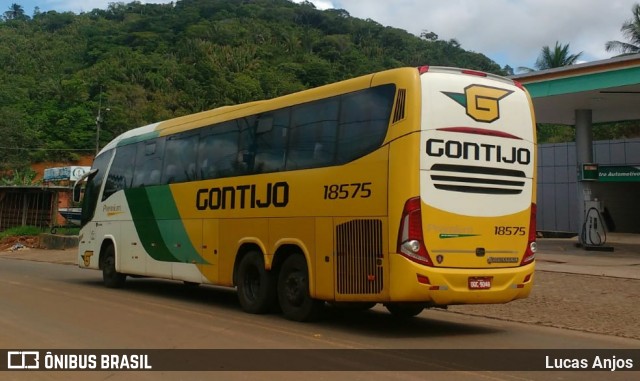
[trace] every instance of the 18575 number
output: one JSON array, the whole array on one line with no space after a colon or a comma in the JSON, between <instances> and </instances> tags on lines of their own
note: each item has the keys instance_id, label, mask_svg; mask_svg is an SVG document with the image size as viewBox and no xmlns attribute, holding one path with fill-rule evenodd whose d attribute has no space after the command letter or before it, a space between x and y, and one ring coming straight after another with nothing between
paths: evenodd
<instances>
[{"instance_id":1,"label":"18575 number","mask_svg":"<svg viewBox=\"0 0 640 381\"><path fill-rule=\"evenodd\" d=\"M520 236L524 236L526 233L525 227L509 226L494 226L494 233L495 235Z\"/></svg>"},{"instance_id":2,"label":"18575 number","mask_svg":"<svg viewBox=\"0 0 640 381\"><path fill-rule=\"evenodd\" d=\"M365 182L363 183L340 184L324 185L324 199L327 200L345 199L352 198L367 198L371 197L372 192L370 186L373 184L370 182Z\"/></svg>"}]
</instances>

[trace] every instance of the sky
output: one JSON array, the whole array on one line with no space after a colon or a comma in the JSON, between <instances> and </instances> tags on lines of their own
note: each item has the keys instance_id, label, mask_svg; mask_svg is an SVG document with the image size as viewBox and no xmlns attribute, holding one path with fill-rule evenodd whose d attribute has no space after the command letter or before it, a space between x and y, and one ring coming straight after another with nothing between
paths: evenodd
<instances>
[{"instance_id":1,"label":"sky","mask_svg":"<svg viewBox=\"0 0 640 381\"><path fill-rule=\"evenodd\" d=\"M515 69L519 67L533 67L543 46L555 47L556 40L563 44L570 43L570 53L575 54L581 52L580 62L589 62L612 57L615 53L605 52L605 42L612 40L626 41L620 30L623 23L632 18L631 7L640 0L394 0L312 0L318 9L336 8L346 10L351 16L366 19L371 19L383 25L403 29L418 36L424 31L434 32L443 40L456 39L463 49L484 54L502 66L508 65ZM77 13L89 11L95 8L105 9L112 0L0 0L0 10L7 10L11 3L19 3L29 16L37 5L41 11L55 10L59 12L70 11ZM143 3L167 3L171 0L142 0Z\"/></svg>"}]
</instances>

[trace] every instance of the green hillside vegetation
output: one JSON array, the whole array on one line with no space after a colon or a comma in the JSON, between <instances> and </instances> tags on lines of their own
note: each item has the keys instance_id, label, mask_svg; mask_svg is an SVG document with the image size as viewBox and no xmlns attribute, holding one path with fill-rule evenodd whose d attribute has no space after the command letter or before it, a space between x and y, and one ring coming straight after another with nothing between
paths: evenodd
<instances>
[{"instance_id":1,"label":"green hillside vegetation","mask_svg":"<svg viewBox=\"0 0 640 381\"><path fill-rule=\"evenodd\" d=\"M73 157L78 154L92 154L96 144L96 119L100 103L102 120L100 139L102 145L127 129L174 117L226 105L273 97L380 70L402 66L441 65L464 67L502 74L502 69L484 55L463 50L455 40L442 41L433 33L424 33L421 38L399 29L382 26L374 21L355 18L343 10L318 10L310 3L296 4L286 0L182 0L172 4L111 3L106 10L97 9L81 14L36 11L32 16L16 13L13 4L0 26L0 169L17 168L34 161Z\"/></svg>"},{"instance_id":2,"label":"green hillside vegetation","mask_svg":"<svg viewBox=\"0 0 640 381\"><path fill-rule=\"evenodd\" d=\"M594 141L603 140L628 139L640 137L640 121L635 120L631 121L626 121L602 124L594 125L592 131ZM538 124L537 135L538 143L542 144L547 143L563 143L575 141L575 128L572 126L548 124Z\"/></svg>"}]
</instances>

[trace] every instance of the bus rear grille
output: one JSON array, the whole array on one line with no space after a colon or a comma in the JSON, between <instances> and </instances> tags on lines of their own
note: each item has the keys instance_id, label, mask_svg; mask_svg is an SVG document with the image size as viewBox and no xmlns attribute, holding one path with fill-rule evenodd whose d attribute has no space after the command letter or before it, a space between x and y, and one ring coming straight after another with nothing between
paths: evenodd
<instances>
[{"instance_id":1,"label":"bus rear grille","mask_svg":"<svg viewBox=\"0 0 640 381\"><path fill-rule=\"evenodd\" d=\"M378 220L354 220L336 226L336 243L337 289L339 294L376 294L381 292L383 288L383 270L382 261L383 253L382 222Z\"/></svg>"},{"instance_id":2,"label":"bus rear grille","mask_svg":"<svg viewBox=\"0 0 640 381\"><path fill-rule=\"evenodd\" d=\"M405 115L406 95L406 89L399 89L397 95L396 105L395 108L392 123L395 123L403 119L404 119Z\"/></svg>"},{"instance_id":3,"label":"bus rear grille","mask_svg":"<svg viewBox=\"0 0 640 381\"><path fill-rule=\"evenodd\" d=\"M459 165L441 164L436 164L431 167L431 179L436 189L458 192L482 194L501 194L510 195L522 193L525 183L526 176L523 171L486 167L480 167Z\"/></svg>"}]
</instances>

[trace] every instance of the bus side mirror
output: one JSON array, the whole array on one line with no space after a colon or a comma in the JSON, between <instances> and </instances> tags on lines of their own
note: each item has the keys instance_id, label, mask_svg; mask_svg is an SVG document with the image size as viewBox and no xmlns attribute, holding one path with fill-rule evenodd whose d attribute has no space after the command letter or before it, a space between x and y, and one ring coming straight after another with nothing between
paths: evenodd
<instances>
[{"instance_id":1,"label":"bus side mirror","mask_svg":"<svg viewBox=\"0 0 640 381\"><path fill-rule=\"evenodd\" d=\"M77 203L78 202L80 202L81 198L81 193L82 185L85 181L91 177L93 177L98 171L98 170L94 168L87 172L86 172L77 180L76 181L73 186L73 201Z\"/></svg>"},{"instance_id":2,"label":"bus side mirror","mask_svg":"<svg viewBox=\"0 0 640 381\"><path fill-rule=\"evenodd\" d=\"M80 182L76 182L78 183L74 184L73 193L73 201L77 203L80 202L81 194L81 186L82 186Z\"/></svg>"}]
</instances>

